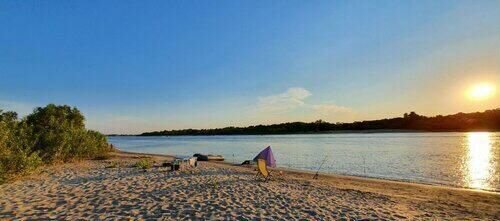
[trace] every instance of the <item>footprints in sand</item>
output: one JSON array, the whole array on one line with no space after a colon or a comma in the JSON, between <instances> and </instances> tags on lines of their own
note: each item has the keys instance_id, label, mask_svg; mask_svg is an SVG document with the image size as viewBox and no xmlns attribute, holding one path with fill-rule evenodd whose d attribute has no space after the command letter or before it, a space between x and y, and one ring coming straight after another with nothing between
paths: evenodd
<instances>
[{"instance_id":1,"label":"footprints in sand","mask_svg":"<svg viewBox=\"0 0 500 221\"><path fill-rule=\"evenodd\" d=\"M284 179L263 183L254 179L254 174L202 163L198 168L188 172L168 172L161 168L153 168L146 172L133 168L105 168L104 164L90 170L65 169L39 180L28 180L0 186L0 219L7 218L35 217L44 220L51 219L82 220L121 220L131 218L148 219L188 220L351 220L408 219L405 215L397 212L395 202L389 198L381 195L353 190L342 190L320 184L292 179ZM427 219L430 217L421 216L420 219Z\"/></svg>"}]
</instances>

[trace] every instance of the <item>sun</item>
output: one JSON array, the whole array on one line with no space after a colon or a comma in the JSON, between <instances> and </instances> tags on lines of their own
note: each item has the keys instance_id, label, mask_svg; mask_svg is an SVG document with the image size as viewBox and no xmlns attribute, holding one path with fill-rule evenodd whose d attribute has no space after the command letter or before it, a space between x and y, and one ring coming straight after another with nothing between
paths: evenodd
<instances>
[{"instance_id":1,"label":"sun","mask_svg":"<svg viewBox=\"0 0 500 221\"><path fill-rule=\"evenodd\" d=\"M473 86L469 89L468 94L469 98L473 99L474 100L483 100L488 98L494 95L495 91L495 87L491 84L487 83L481 83Z\"/></svg>"}]
</instances>

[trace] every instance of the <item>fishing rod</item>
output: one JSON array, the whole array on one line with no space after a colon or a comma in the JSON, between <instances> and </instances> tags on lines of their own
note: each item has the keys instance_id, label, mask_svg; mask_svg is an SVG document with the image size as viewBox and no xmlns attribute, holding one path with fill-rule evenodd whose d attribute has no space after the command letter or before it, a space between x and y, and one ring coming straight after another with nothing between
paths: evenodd
<instances>
[{"instance_id":1,"label":"fishing rod","mask_svg":"<svg viewBox=\"0 0 500 221\"><path fill-rule=\"evenodd\" d=\"M323 160L320 166L314 176L313 179L317 179L319 175L319 172L322 167L323 166L327 159L328 155L326 155Z\"/></svg>"}]
</instances>

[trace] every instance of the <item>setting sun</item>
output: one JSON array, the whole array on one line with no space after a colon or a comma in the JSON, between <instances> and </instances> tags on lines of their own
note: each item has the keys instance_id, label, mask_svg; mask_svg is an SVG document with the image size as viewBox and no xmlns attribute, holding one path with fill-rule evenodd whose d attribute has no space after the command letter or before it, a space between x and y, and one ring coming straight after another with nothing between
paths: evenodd
<instances>
[{"instance_id":1,"label":"setting sun","mask_svg":"<svg viewBox=\"0 0 500 221\"><path fill-rule=\"evenodd\" d=\"M477 100L481 100L486 99L492 96L493 96L494 92L495 92L495 88L493 85L486 83L481 83L483 84L478 84L471 87L468 92L468 96L472 99Z\"/></svg>"}]
</instances>

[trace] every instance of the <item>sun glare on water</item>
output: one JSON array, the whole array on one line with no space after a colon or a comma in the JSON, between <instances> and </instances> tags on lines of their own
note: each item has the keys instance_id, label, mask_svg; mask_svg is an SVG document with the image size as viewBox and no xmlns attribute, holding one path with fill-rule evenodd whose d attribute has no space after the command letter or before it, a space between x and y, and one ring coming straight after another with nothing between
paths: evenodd
<instances>
[{"instance_id":1,"label":"sun glare on water","mask_svg":"<svg viewBox=\"0 0 500 221\"><path fill-rule=\"evenodd\" d=\"M494 165L492 165L492 160L494 152L493 147L492 141L491 134L487 132L471 132L467 134L468 145L466 169L465 171L467 175L466 180L470 187L480 189L486 189L491 188L490 183L493 178L494 180Z\"/></svg>"},{"instance_id":2,"label":"sun glare on water","mask_svg":"<svg viewBox=\"0 0 500 221\"><path fill-rule=\"evenodd\" d=\"M488 98L494 95L495 91L495 87L493 85L486 83L481 83L483 84L479 84L475 85L469 89L468 94L469 97L474 100L483 100Z\"/></svg>"}]
</instances>

